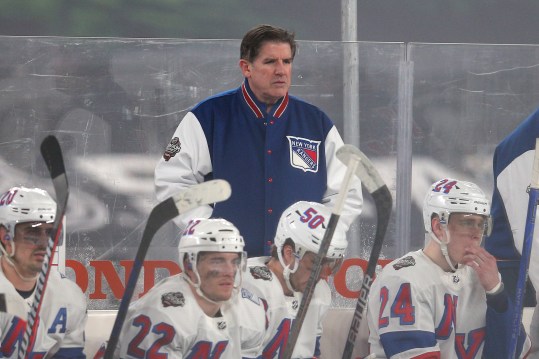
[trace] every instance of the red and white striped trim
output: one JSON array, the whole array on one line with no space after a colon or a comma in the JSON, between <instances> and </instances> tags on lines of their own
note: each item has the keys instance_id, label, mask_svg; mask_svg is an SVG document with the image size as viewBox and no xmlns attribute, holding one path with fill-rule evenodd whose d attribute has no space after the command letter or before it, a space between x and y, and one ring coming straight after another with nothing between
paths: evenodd
<instances>
[{"instance_id":1,"label":"red and white striped trim","mask_svg":"<svg viewBox=\"0 0 539 359\"><path fill-rule=\"evenodd\" d=\"M257 118L263 118L264 116L262 112L250 95L246 87L244 82L242 85L242 92L245 100L248 105L255 114ZM284 97L279 105L274 112L273 117L278 118L282 116L286 109L289 103L289 97L288 92Z\"/></svg>"}]
</instances>

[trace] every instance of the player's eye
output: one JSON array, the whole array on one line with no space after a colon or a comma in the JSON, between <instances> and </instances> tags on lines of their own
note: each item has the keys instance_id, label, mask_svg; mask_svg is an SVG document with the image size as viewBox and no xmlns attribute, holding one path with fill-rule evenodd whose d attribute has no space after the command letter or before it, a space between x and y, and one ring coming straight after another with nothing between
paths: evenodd
<instances>
[{"instance_id":1,"label":"player's eye","mask_svg":"<svg viewBox=\"0 0 539 359\"><path fill-rule=\"evenodd\" d=\"M464 228L470 230L478 229L479 230L484 230L486 227L487 223L485 220L481 220L477 221L478 220L461 220L460 222L459 220L459 225Z\"/></svg>"},{"instance_id":2,"label":"player's eye","mask_svg":"<svg viewBox=\"0 0 539 359\"><path fill-rule=\"evenodd\" d=\"M218 265L226 263L224 262L226 261L222 258L217 257L216 259L215 257L210 259L210 263L213 264Z\"/></svg>"},{"instance_id":3,"label":"player's eye","mask_svg":"<svg viewBox=\"0 0 539 359\"><path fill-rule=\"evenodd\" d=\"M233 263L234 265L239 267L240 265L241 267L242 262L241 258L237 257L239 258L235 258L233 261Z\"/></svg>"}]
</instances>

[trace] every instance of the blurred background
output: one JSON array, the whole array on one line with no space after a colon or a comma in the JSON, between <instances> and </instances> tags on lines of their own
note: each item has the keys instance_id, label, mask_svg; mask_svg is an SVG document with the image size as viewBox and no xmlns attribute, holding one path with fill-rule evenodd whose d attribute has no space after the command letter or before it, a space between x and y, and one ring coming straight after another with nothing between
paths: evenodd
<instances>
[{"instance_id":1,"label":"blurred background","mask_svg":"<svg viewBox=\"0 0 539 359\"><path fill-rule=\"evenodd\" d=\"M259 23L269 23L295 30L299 40L341 40L341 3L337 0L229 0L222 1L192 0L4 0L0 6L0 35L96 37L189 38L207 39L240 38L247 29ZM462 43L527 44L537 43L539 39L536 21L539 14L539 1L533 0L357 0L358 41Z\"/></svg>"}]
</instances>

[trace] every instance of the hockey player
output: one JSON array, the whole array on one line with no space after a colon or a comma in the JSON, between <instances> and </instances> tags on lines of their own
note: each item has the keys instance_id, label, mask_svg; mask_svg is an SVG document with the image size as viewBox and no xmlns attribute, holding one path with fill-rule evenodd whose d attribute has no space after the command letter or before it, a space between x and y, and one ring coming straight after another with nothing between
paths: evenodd
<instances>
[{"instance_id":1,"label":"hockey player","mask_svg":"<svg viewBox=\"0 0 539 359\"><path fill-rule=\"evenodd\" d=\"M0 257L0 292L5 293L11 298L17 298L25 307L28 312L31 308L37 281L43 264L56 213L56 204L46 191L36 188L14 187L0 196L0 249L3 254ZM73 282L61 275L55 270L51 270L48 278L46 290L42 300L37 334L34 342L28 346L29 358L86 358L84 351L84 331L86 323L86 299L80 288ZM19 346L24 333L26 324L23 318L7 314L0 317L1 358L17 358Z\"/></svg>"},{"instance_id":2,"label":"hockey player","mask_svg":"<svg viewBox=\"0 0 539 359\"><path fill-rule=\"evenodd\" d=\"M211 178L227 180L231 185L233 194L230 199L214 206L201 207L177 218L176 222L182 229L192 217L223 217L238 226L246 242L246 251L253 257L269 254L280 214L290 205L300 200L321 202L331 207L336 199L346 168L335 156L343 141L332 121L320 109L288 94L292 77L292 64L296 51L294 34L280 28L268 25L259 25L247 32L241 43L239 66L245 80L240 87L212 97L195 106L181 121L155 170L156 197L161 201L182 189ZM362 203L361 183L356 177L345 204L341 220L348 226L361 211Z\"/></svg>"},{"instance_id":3,"label":"hockey player","mask_svg":"<svg viewBox=\"0 0 539 359\"><path fill-rule=\"evenodd\" d=\"M300 201L287 208L280 217L271 257L250 258L244 286L267 303L269 324L265 339L262 357L266 359L280 357L284 351L292 324L292 320L295 318L317 254L331 215L330 209L319 203ZM322 333L322 321L331 303L331 292L326 280L319 280L308 308L292 357L297 358L318 358L320 354L320 340ZM326 278L337 270L342 262L347 248L346 232L343 225L339 224L335 231L323 265L320 279Z\"/></svg>"},{"instance_id":4,"label":"hockey player","mask_svg":"<svg viewBox=\"0 0 539 359\"><path fill-rule=\"evenodd\" d=\"M179 243L179 261L182 273L165 279L158 283L145 295L130 305L120 337L119 344L116 354L121 358L203 358L224 359L255 358L260 350L264 333L265 311L261 302L244 290L241 295L234 295L240 286L245 265L246 258L243 239L236 227L224 219L194 219L183 233ZM240 323L240 315L246 319Z\"/></svg>"},{"instance_id":5,"label":"hockey player","mask_svg":"<svg viewBox=\"0 0 539 359\"><path fill-rule=\"evenodd\" d=\"M371 351L378 358L471 358L507 359L511 333L511 321L514 307L504 288L493 256L480 246L484 235L490 230L490 204L483 191L473 183L452 179L442 179L431 186L426 195L423 208L423 218L427 235L425 248L411 252L387 265L374 282L369 295L368 316ZM517 354L522 358L529 348L529 340L522 328Z\"/></svg>"}]
</instances>

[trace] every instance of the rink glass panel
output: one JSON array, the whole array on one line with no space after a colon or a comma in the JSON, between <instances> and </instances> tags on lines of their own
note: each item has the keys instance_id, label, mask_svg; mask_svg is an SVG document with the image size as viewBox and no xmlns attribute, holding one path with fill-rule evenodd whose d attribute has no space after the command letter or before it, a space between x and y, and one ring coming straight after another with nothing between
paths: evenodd
<instances>
[{"instance_id":1,"label":"rink glass panel","mask_svg":"<svg viewBox=\"0 0 539 359\"><path fill-rule=\"evenodd\" d=\"M207 97L240 85L242 80L238 65L239 40L216 40L14 37L0 37L0 161L4 170L0 173L1 190L16 184L42 187L54 194L53 187L39 150L40 141L49 134L56 134L62 147L70 188L70 196L66 220L65 273L86 291L91 309L116 309L148 215L156 203L153 182L154 167L178 124L190 108ZM300 42L294 65L291 93L322 108L334 121L346 141L357 145L374 162L393 194L394 208L382 254L386 261L423 245L423 230L421 214L422 197L429 183L441 177L457 177L477 182L490 194L492 190L491 162L494 146L537 106L539 54L535 46L447 45L387 43ZM368 260L376 227L376 212L372 201L366 193L362 217L351 227L347 271L340 273L334 298L334 306L353 306L354 300L349 298L359 287L362 275L358 265ZM154 237L136 293L144 293L158 280L178 271L177 256L178 230L169 222ZM352 91L359 113L344 111L346 91ZM350 79L350 66L357 77L356 87L351 89L343 84ZM350 53L358 55L350 61Z\"/></svg>"}]
</instances>

